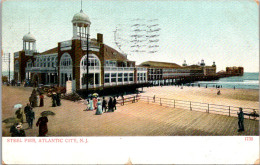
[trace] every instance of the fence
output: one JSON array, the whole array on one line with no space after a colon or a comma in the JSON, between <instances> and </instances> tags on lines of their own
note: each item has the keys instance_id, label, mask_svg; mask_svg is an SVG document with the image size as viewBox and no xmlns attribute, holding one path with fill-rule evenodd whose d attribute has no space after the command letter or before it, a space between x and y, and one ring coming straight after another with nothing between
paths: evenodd
<instances>
[{"instance_id":1,"label":"fence","mask_svg":"<svg viewBox=\"0 0 260 165\"><path fill-rule=\"evenodd\" d=\"M162 106L167 106L175 108L180 108L187 109L191 111L197 111L215 114L225 115L232 116L236 116L236 118L240 107L228 106L224 105L212 104L207 103L195 102L180 100L164 98L154 97L145 96L141 96L137 95L139 96L134 96L137 97L139 99L148 103L159 104ZM253 115L252 114L254 110L259 113L259 109L249 108L242 107L245 114L244 117L249 119L251 118L259 120L259 114Z\"/></svg>"},{"instance_id":2,"label":"fence","mask_svg":"<svg viewBox=\"0 0 260 165\"><path fill-rule=\"evenodd\" d=\"M140 99L140 95L130 95L122 97L121 98L117 100L117 104L120 104L122 106L127 103L134 103L139 101Z\"/></svg>"}]
</instances>

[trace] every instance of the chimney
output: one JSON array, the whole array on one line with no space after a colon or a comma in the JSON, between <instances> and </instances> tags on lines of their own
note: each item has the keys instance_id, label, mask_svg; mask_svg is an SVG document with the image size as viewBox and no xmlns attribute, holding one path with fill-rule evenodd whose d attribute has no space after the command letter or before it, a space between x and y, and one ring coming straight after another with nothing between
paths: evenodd
<instances>
[{"instance_id":1,"label":"chimney","mask_svg":"<svg viewBox=\"0 0 260 165\"><path fill-rule=\"evenodd\" d=\"M97 33L97 42L99 43L103 43L103 34Z\"/></svg>"}]
</instances>

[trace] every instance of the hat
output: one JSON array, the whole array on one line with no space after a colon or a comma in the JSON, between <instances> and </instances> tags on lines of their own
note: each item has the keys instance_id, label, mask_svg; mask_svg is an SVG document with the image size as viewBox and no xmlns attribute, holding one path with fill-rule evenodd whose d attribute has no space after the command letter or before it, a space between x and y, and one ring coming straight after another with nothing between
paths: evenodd
<instances>
[{"instance_id":1,"label":"hat","mask_svg":"<svg viewBox=\"0 0 260 165\"><path fill-rule=\"evenodd\" d=\"M17 129L21 129L22 128L22 124L20 122L16 127Z\"/></svg>"}]
</instances>

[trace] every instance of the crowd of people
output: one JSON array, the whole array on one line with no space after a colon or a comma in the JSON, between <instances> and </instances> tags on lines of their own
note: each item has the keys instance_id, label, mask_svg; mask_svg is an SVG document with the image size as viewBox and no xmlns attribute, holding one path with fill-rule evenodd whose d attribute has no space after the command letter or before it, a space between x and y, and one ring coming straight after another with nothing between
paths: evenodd
<instances>
[{"instance_id":1,"label":"crowd of people","mask_svg":"<svg viewBox=\"0 0 260 165\"><path fill-rule=\"evenodd\" d=\"M87 107L86 111L91 111L96 110L96 115L101 115L103 113L109 112L113 112L117 109L116 107L117 101L115 96L112 98L111 96L108 101L107 101L104 96L102 99L102 102L100 98L96 97L91 97L88 99L87 100Z\"/></svg>"},{"instance_id":2,"label":"crowd of people","mask_svg":"<svg viewBox=\"0 0 260 165\"><path fill-rule=\"evenodd\" d=\"M30 97L29 96L29 101L23 110L20 106L15 112L16 117L16 121L10 129L11 136L13 137L26 136L25 132L23 128L23 123L27 123L28 124L28 128L26 129L32 129L33 127L33 122L35 119L35 114L33 110L33 108L38 107L44 107L44 97L43 93L39 92L39 90L33 89L33 90ZM48 119L46 115L42 114L41 113L41 117L37 120L36 125L39 129L39 135L37 136L45 136L48 132L48 126L47 128ZM52 100L52 107L61 106L60 93L53 92L51 96ZM24 118L25 115L25 120Z\"/></svg>"}]
</instances>

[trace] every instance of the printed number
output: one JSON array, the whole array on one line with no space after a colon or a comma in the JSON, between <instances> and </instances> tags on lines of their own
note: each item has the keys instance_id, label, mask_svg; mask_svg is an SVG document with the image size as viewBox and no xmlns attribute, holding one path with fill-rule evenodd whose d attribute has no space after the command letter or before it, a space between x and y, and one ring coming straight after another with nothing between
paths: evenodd
<instances>
[{"instance_id":1,"label":"printed number","mask_svg":"<svg viewBox=\"0 0 260 165\"><path fill-rule=\"evenodd\" d=\"M245 137L245 141L253 141L253 137Z\"/></svg>"}]
</instances>

